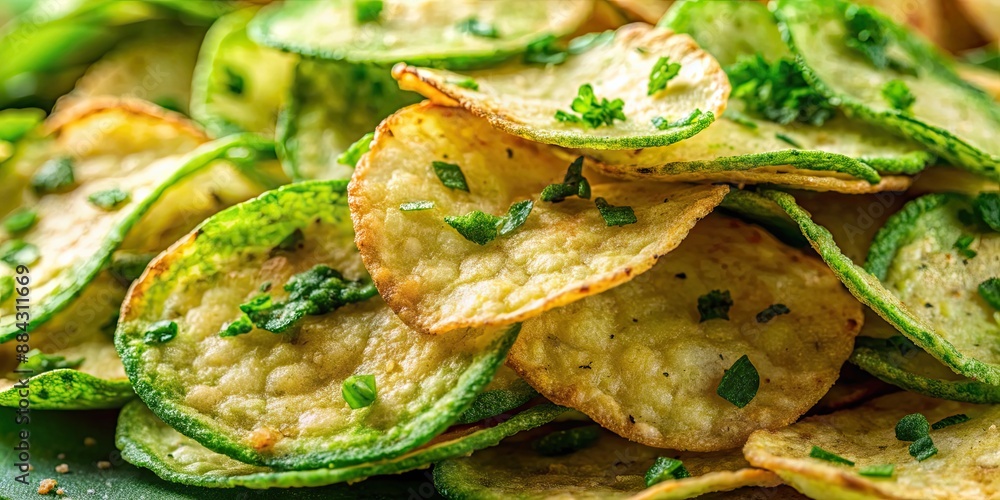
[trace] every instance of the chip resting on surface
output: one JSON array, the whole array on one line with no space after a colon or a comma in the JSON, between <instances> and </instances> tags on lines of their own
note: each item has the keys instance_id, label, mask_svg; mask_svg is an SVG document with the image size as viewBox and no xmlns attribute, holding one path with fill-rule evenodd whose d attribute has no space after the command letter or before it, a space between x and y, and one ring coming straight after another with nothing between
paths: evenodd
<instances>
[{"instance_id":1,"label":"chip resting on surface","mask_svg":"<svg viewBox=\"0 0 1000 500\"><path fill-rule=\"evenodd\" d=\"M487 123L464 109L425 104L404 109L380 124L369 153L360 162L350 185L350 200L359 250L383 298L405 323L421 331L439 333L464 327L513 323L626 282L651 267L658 258L676 247L699 218L706 216L722 199L728 187L643 183L590 184L582 199L584 181L572 180L574 193L557 202L544 201L543 191L556 184L565 188L571 161L554 148L495 131ZM478 227L492 231L493 217L509 212L511 205L526 202L534 204L520 226L483 244L466 238L447 222L446 218L478 213L487 220ZM618 226L610 224L628 221L604 217L610 212L622 213L623 207L631 207L634 223ZM416 201L433 201L432 210L402 211L400 205ZM611 206L601 211L599 199ZM588 176L585 164L577 175ZM442 177L446 171L457 179Z\"/></svg>"},{"instance_id":2,"label":"chip resting on surface","mask_svg":"<svg viewBox=\"0 0 1000 500\"><path fill-rule=\"evenodd\" d=\"M723 450L741 445L753 430L778 428L795 421L819 400L833 384L863 322L861 306L818 259L783 244L763 230L728 217L714 215L701 221L678 248L666 256L651 270L625 284L524 322L518 340L509 354L508 364L537 390L554 402L579 410L607 428L631 440L651 446L698 451ZM740 393L742 408L722 397L724 377L745 355L759 380L751 393ZM708 315L701 303L719 295L729 297L728 307ZM781 303L788 312L768 318L763 313Z\"/></svg>"},{"instance_id":3,"label":"chip resting on surface","mask_svg":"<svg viewBox=\"0 0 1000 500\"><path fill-rule=\"evenodd\" d=\"M704 129L724 111L730 88L725 74L714 58L699 48L691 38L668 30L637 23L623 27L585 51L571 55L560 65L534 65L515 63L487 70L458 73L443 70L401 64L392 69L402 88L416 91L437 102L460 105L489 121L496 128L534 141L570 147L586 147L602 149L625 149L668 145L687 138ZM657 91L651 82L660 69L666 81ZM680 65L672 76L665 70L671 64Z\"/></svg>"},{"instance_id":4,"label":"chip resting on surface","mask_svg":"<svg viewBox=\"0 0 1000 500\"><path fill-rule=\"evenodd\" d=\"M495 447L479 451L471 456L447 460L436 465L434 471L435 486L447 498L474 498L492 499L511 498L534 499L561 497L570 498L667 500L691 498L708 493L729 491L745 487L773 487L782 483L773 473L750 467L738 449L708 453L680 452L649 447L631 442L605 430L599 430L596 440L581 449L557 456L544 455L534 448L547 432L560 432L549 426L534 431L534 439L518 436ZM660 456L680 460L691 477L676 479L669 478L648 488L644 476Z\"/></svg>"},{"instance_id":5,"label":"chip resting on surface","mask_svg":"<svg viewBox=\"0 0 1000 500\"><path fill-rule=\"evenodd\" d=\"M428 442L457 420L491 379L516 336L519 324L441 336L424 336L406 327L377 296L353 244L354 235L348 213L345 181L314 182L289 185L215 215L155 260L126 297L115 342L136 392L160 418L208 448L244 462L294 470L351 465L396 457ZM365 384L361 393L351 381Z\"/></svg>"},{"instance_id":6,"label":"chip resting on surface","mask_svg":"<svg viewBox=\"0 0 1000 500\"><path fill-rule=\"evenodd\" d=\"M912 498L937 499L994 498L1000 491L1000 479L991 471L997 466L998 426L1000 422L1000 407L953 402L903 392L881 397L857 408L809 418L784 429L753 433L743 450L750 464L774 471L787 483L814 499L905 499ZM936 423L953 415L964 414L969 420L949 426L930 429L929 434L938 453L920 462L908 452L911 443L898 440L895 429L901 418L914 413L922 414L929 423ZM814 446L854 463L852 467L809 456ZM860 472L871 467L893 465L889 477L866 476Z\"/></svg>"}]
</instances>

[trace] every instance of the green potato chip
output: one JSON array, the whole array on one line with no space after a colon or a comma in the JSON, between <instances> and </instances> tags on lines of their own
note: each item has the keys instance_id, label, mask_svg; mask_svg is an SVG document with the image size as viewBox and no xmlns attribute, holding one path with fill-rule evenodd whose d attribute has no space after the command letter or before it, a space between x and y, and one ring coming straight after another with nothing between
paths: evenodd
<instances>
[{"instance_id":1,"label":"green potato chip","mask_svg":"<svg viewBox=\"0 0 1000 500\"><path fill-rule=\"evenodd\" d=\"M538 396L537 392L508 367L502 364L498 369L492 380L475 399L470 407L461 415L455 424L468 424L478 422L504 414L525 404Z\"/></svg>"}]
</instances>

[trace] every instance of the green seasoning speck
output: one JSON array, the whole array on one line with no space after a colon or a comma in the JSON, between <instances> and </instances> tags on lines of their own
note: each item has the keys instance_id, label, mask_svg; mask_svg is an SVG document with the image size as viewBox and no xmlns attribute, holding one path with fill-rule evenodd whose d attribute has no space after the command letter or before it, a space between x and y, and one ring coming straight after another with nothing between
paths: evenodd
<instances>
[{"instance_id":1,"label":"green seasoning speck","mask_svg":"<svg viewBox=\"0 0 1000 500\"><path fill-rule=\"evenodd\" d=\"M729 369L725 371L716 391L719 396L741 409L752 401L758 391L760 382L759 374L747 355L742 355Z\"/></svg>"},{"instance_id":2,"label":"green seasoning speck","mask_svg":"<svg viewBox=\"0 0 1000 500\"><path fill-rule=\"evenodd\" d=\"M458 87L472 90L477 91L479 90L479 85L474 79L470 78L466 78L455 83Z\"/></svg>"},{"instance_id":3,"label":"green seasoning speck","mask_svg":"<svg viewBox=\"0 0 1000 500\"><path fill-rule=\"evenodd\" d=\"M14 211L4 219L3 224L4 229L9 233L14 234L22 233L33 227L37 220L37 213L33 210L25 208Z\"/></svg>"},{"instance_id":4,"label":"green seasoning speck","mask_svg":"<svg viewBox=\"0 0 1000 500\"><path fill-rule=\"evenodd\" d=\"M377 396L377 389L375 379L373 375L354 375L344 380L342 384L342 395L344 399L352 409L360 409L371 405L375 400Z\"/></svg>"},{"instance_id":5,"label":"green seasoning speck","mask_svg":"<svg viewBox=\"0 0 1000 500\"><path fill-rule=\"evenodd\" d=\"M602 197L595 198L595 204L599 211L607 226L622 226L637 223L637 218L631 206L615 206L611 205Z\"/></svg>"},{"instance_id":6,"label":"green seasoning speck","mask_svg":"<svg viewBox=\"0 0 1000 500\"><path fill-rule=\"evenodd\" d=\"M369 151L374 134L370 132L366 134L356 141L344 152L337 157L337 162L344 165L355 167L363 155Z\"/></svg>"},{"instance_id":7,"label":"green seasoning speck","mask_svg":"<svg viewBox=\"0 0 1000 500\"><path fill-rule=\"evenodd\" d=\"M720 319L729 320L728 312L734 303L732 299L729 291L713 290L707 294L699 297L697 301L697 307L700 317L699 323L713 319Z\"/></svg>"},{"instance_id":8,"label":"green seasoning speck","mask_svg":"<svg viewBox=\"0 0 1000 500\"><path fill-rule=\"evenodd\" d=\"M919 413L913 413L905 416L898 421L895 428L895 434L897 439L901 441L915 441L929 434L930 426L925 416Z\"/></svg>"},{"instance_id":9,"label":"green seasoning speck","mask_svg":"<svg viewBox=\"0 0 1000 500\"><path fill-rule=\"evenodd\" d=\"M499 38L499 34L495 26L492 24L480 21L475 17L471 17L463 21L459 22L456 26L459 31L483 38Z\"/></svg>"},{"instance_id":10,"label":"green seasoning speck","mask_svg":"<svg viewBox=\"0 0 1000 500\"><path fill-rule=\"evenodd\" d=\"M651 71L647 87L647 95L651 96L657 92L666 89L669 81L677 76L681 68L680 63L671 63L668 57L660 57L654 65Z\"/></svg>"},{"instance_id":11,"label":"green seasoning speck","mask_svg":"<svg viewBox=\"0 0 1000 500\"><path fill-rule=\"evenodd\" d=\"M21 265L28 266L33 264L38 261L41 256L38 248L34 245L21 240L9 240L0 245L0 260L12 267L16 267Z\"/></svg>"},{"instance_id":12,"label":"green seasoning speck","mask_svg":"<svg viewBox=\"0 0 1000 500\"><path fill-rule=\"evenodd\" d=\"M790 309L783 304L778 303L770 306L756 315L756 321L759 323L766 323L779 315L788 314L790 313Z\"/></svg>"},{"instance_id":13,"label":"green seasoning speck","mask_svg":"<svg viewBox=\"0 0 1000 500\"><path fill-rule=\"evenodd\" d=\"M940 420L932 425L931 428L934 430L938 430L954 425L960 424L972 420L967 415L963 414L957 414L945 418Z\"/></svg>"},{"instance_id":14,"label":"green seasoning speck","mask_svg":"<svg viewBox=\"0 0 1000 500\"><path fill-rule=\"evenodd\" d=\"M751 118L747 115L741 112L731 108L727 108L723 113L723 117L738 124L751 129L758 129L759 125Z\"/></svg>"},{"instance_id":15,"label":"green seasoning speck","mask_svg":"<svg viewBox=\"0 0 1000 500\"><path fill-rule=\"evenodd\" d=\"M767 61L763 56L757 54L742 59L726 70L732 84L732 97L744 101L747 112L776 123L787 124L796 121L816 126L820 126L834 116L836 109L828 99L811 87L793 61L789 59L780 59L772 63Z\"/></svg>"},{"instance_id":16,"label":"green seasoning speck","mask_svg":"<svg viewBox=\"0 0 1000 500\"><path fill-rule=\"evenodd\" d=\"M796 141L789 136L785 134L781 133L776 133L775 136L777 139L790 145L798 149L802 149L802 146Z\"/></svg>"},{"instance_id":17,"label":"green seasoning speck","mask_svg":"<svg viewBox=\"0 0 1000 500\"><path fill-rule=\"evenodd\" d=\"M969 248L976 238L970 235L963 235L958 238L954 244L954 247L962 257L969 259L976 257L979 253Z\"/></svg>"},{"instance_id":18,"label":"green seasoning speck","mask_svg":"<svg viewBox=\"0 0 1000 500\"><path fill-rule=\"evenodd\" d=\"M930 435L919 438L910 445L908 450L911 456L915 457L919 461L923 461L938 453L938 449L934 445Z\"/></svg>"},{"instance_id":19,"label":"green seasoning speck","mask_svg":"<svg viewBox=\"0 0 1000 500\"><path fill-rule=\"evenodd\" d=\"M73 369L77 368L86 360L82 358L68 362L64 356L58 356L43 354L39 349L33 349L26 353L27 361L19 364L19 370L30 370L32 375L36 375L58 369Z\"/></svg>"},{"instance_id":20,"label":"green seasoning speck","mask_svg":"<svg viewBox=\"0 0 1000 500\"><path fill-rule=\"evenodd\" d=\"M503 217L503 221L498 230L499 236L505 236L511 233L523 225L533 208L533 202L529 200L516 202L510 206L507 215Z\"/></svg>"},{"instance_id":21,"label":"green seasoning speck","mask_svg":"<svg viewBox=\"0 0 1000 500\"><path fill-rule=\"evenodd\" d=\"M684 466L682 461L667 457L658 457L645 475L645 481L647 488L656 484L668 480L673 480L687 478L691 477L689 472Z\"/></svg>"},{"instance_id":22,"label":"green seasoning speck","mask_svg":"<svg viewBox=\"0 0 1000 500\"><path fill-rule=\"evenodd\" d=\"M100 208L107 211L114 210L130 200L130 194L118 188L113 188L108 190L100 191L93 193L88 196L88 201Z\"/></svg>"},{"instance_id":23,"label":"green seasoning speck","mask_svg":"<svg viewBox=\"0 0 1000 500\"><path fill-rule=\"evenodd\" d=\"M557 37L551 34L548 34L530 43L529 42L523 57L524 62L530 64L560 64L566 61L568 57L568 52L559 46Z\"/></svg>"},{"instance_id":24,"label":"green seasoning speck","mask_svg":"<svg viewBox=\"0 0 1000 500\"><path fill-rule=\"evenodd\" d=\"M860 468L858 472L861 476L872 477L893 477L895 465L891 464L882 464L880 465L874 465Z\"/></svg>"},{"instance_id":25,"label":"green seasoning speck","mask_svg":"<svg viewBox=\"0 0 1000 500\"><path fill-rule=\"evenodd\" d=\"M459 165L438 161L433 161L432 166L437 177L441 180L442 184L451 189L469 192L470 191L463 173Z\"/></svg>"},{"instance_id":26,"label":"green seasoning speck","mask_svg":"<svg viewBox=\"0 0 1000 500\"><path fill-rule=\"evenodd\" d=\"M659 130L666 130L679 127L691 125L701 118L703 115L710 116L711 114L706 114L697 108L688 114L676 120L671 122L660 116L654 117L650 122Z\"/></svg>"},{"instance_id":27,"label":"green seasoning speck","mask_svg":"<svg viewBox=\"0 0 1000 500\"><path fill-rule=\"evenodd\" d=\"M247 314L244 313L235 321L225 324L220 331L219 335L222 337L229 337L236 336L248 333L252 331L254 326L252 321Z\"/></svg>"},{"instance_id":28,"label":"green seasoning speck","mask_svg":"<svg viewBox=\"0 0 1000 500\"><path fill-rule=\"evenodd\" d=\"M465 238L470 241L481 245L485 245L500 236L505 236L513 232L525 222L533 207L533 202L529 200L516 202L509 207L507 215L501 217L476 210L462 216L448 216L444 218L445 222L451 226Z\"/></svg>"},{"instance_id":29,"label":"green seasoning speck","mask_svg":"<svg viewBox=\"0 0 1000 500\"><path fill-rule=\"evenodd\" d=\"M610 101L606 98L598 99L591 84L584 84L579 87L577 97L571 102L571 109L581 115L579 116L560 110L556 112L555 119L560 122L583 123L592 128L597 128L603 125L612 125L615 120L627 120L623 111L624 101L619 98Z\"/></svg>"},{"instance_id":30,"label":"green seasoning speck","mask_svg":"<svg viewBox=\"0 0 1000 500\"><path fill-rule=\"evenodd\" d=\"M176 322L168 320L162 320L154 323L146 329L143 340L145 344L158 344L167 342L174 339L179 332L179 328Z\"/></svg>"},{"instance_id":31,"label":"green seasoning speck","mask_svg":"<svg viewBox=\"0 0 1000 500\"><path fill-rule=\"evenodd\" d=\"M543 456L563 456L584 449L594 444L599 438L602 432L600 426L593 425L586 426L552 432L534 441L531 446L535 452Z\"/></svg>"},{"instance_id":32,"label":"green seasoning speck","mask_svg":"<svg viewBox=\"0 0 1000 500\"><path fill-rule=\"evenodd\" d=\"M895 41L895 37L879 18L873 9L856 5L851 5L846 9L844 18L846 30L845 44L864 56L872 65L881 70L889 69L908 74L916 74L915 68L905 62L892 58L888 54L888 49Z\"/></svg>"},{"instance_id":33,"label":"green seasoning speck","mask_svg":"<svg viewBox=\"0 0 1000 500\"><path fill-rule=\"evenodd\" d=\"M983 222L995 231L1000 232L1000 193L989 192L979 194L974 201L974 205L976 213Z\"/></svg>"},{"instance_id":34,"label":"green seasoning speck","mask_svg":"<svg viewBox=\"0 0 1000 500\"><path fill-rule=\"evenodd\" d=\"M355 17L358 23L366 23L378 21L384 6L382 0L354 0Z\"/></svg>"},{"instance_id":35,"label":"green seasoning speck","mask_svg":"<svg viewBox=\"0 0 1000 500\"><path fill-rule=\"evenodd\" d=\"M67 191L74 185L75 179L72 159L68 157L61 157L46 161L32 178L30 184L33 190L40 195Z\"/></svg>"},{"instance_id":36,"label":"green seasoning speck","mask_svg":"<svg viewBox=\"0 0 1000 500\"><path fill-rule=\"evenodd\" d=\"M2 276L0 279L0 303L2 303L14 295L15 286L15 282L13 276Z\"/></svg>"},{"instance_id":37,"label":"green seasoning speck","mask_svg":"<svg viewBox=\"0 0 1000 500\"><path fill-rule=\"evenodd\" d=\"M978 291L981 297L991 306L1000 312L1000 278L992 277L979 284Z\"/></svg>"},{"instance_id":38,"label":"green seasoning speck","mask_svg":"<svg viewBox=\"0 0 1000 500\"><path fill-rule=\"evenodd\" d=\"M590 185L586 178L582 175L583 161L583 156L579 157L570 164L564 177L563 183L559 184L550 184L543 189L541 196L542 201L557 203L563 201L570 196L577 196L584 199L589 199L591 194Z\"/></svg>"},{"instance_id":39,"label":"green seasoning speck","mask_svg":"<svg viewBox=\"0 0 1000 500\"><path fill-rule=\"evenodd\" d=\"M831 452L825 450L817 446L813 446L809 454L810 457L819 459L834 463L844 464L853 467L855 463Z\"/></svg>"},{"instance_id":40,"label":"green seasoning speck","mask_svg":"<svg viewBox=\"0 0 1000 500\"><path fill-rule=\"evenodd\" d=\"M430 209L434 208L435 205L433 201L425 201L416 201L403 203L398 207L402 211L421 211Z\"/></svg>"},{"instance_id":41,"label":"green seasoning speck","mask_svg":"<svg viewBox=\"0 0 1000 500\"><path fill-rule=\"evenodd\" d=\"M908 112L916 100L906 83L898 79L894 79L886 83L881 90L882 95L893 109L903 112Z\"/></svg>"}]
</instances>

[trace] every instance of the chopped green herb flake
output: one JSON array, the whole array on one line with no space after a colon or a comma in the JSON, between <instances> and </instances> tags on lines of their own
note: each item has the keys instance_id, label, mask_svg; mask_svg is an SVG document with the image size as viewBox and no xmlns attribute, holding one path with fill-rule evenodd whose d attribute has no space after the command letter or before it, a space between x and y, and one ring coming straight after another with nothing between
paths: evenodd
<instances>
[{"instance_id":1,"label":"chopped green herb flake","mask_svg":"<svg viewBox=\"0 0 1000 500\"><path fill-rule=\"evenodd\" d=\"M108 272L122 284L127 286L135 280L139 278L156 254L150 253L134 253L125 252L114 255L112 261L108 266Z\"/></svg>"},{"instance_id":2,"label":"chopped green herb flake","mask_svg":"<svg viewBox=\"0 0 1000 500\"><path fill-rule=\"evenodd\" d=\"M543 456L560 456L573 453L591 446L598 440L602 431L600 426L593 425L586 426L552 432L534 441L531 446L534 451Z\"/></svg>"},{"instance_id":3,"label":"chopped green herb flake","mask_svg":"<svg viewBox=\"0 0 1000 500\"><path fill-rule=\"evenodd\" d=\"M541 200L543 201L556 203L564 201L567 197L573 196L577 196L584 199L589 199L591 195L589 181L582 175L583 163L583 156L579 157L570 164L564 177L563 183L559 184L551 184L545 187L541 194Z\"/></svg>"},{"instance_id":4,"label":"chopped green herb flake","mask_svg":"<svg viewBox=\"0 0 1000 500\"><path fill-rule=\"evenodd\" d=\"M691 477L689 472L684 466L682 461L673 458L665 457L658 457L645 475L645 481L647 488L663 481L682 479Z\"/></svg>"},{"instance_id":5,"label":"chopped green herb flake","mask_svg":"<svg viewBox=\"0 0 1000 500\"><path fill-rule=\"evenodd\" d=\"M144 344L158 344L167 342L174 339L179 332L179 328L176 322L168 320L162 320L154 323L147 328L144 334Z\"/></svg>"},{"instance_id":6,"label":"chopped green herb flake","mask_svg":"<svg viewBox=\"0 0 1000 500\"><path fill-rule=\"evenodd\" d=\"M18 367L19 370L31 370L31 375L35 375L59 369L73 369L77 368L86 360L82 358L68 362L64 356L58 356L43 354L39 349L33 349L25 354L27 361L20 363Z\"/></svg>"},{"instance_id":7,"label":"chopped green herb flake","mask_svg":"<svg viewBox=\"0 0 1000 500\"><path fill-rule=\"evenodd\" d=\"M728 119L738 124L754 130L759 128L758 124L751 118L747 115L741 112L731 108L727 108L723 113L723 117Z\"/></svg>"},{"instance_id":8,"label":"chopped green herb flake","mask_svg":"<svg viewBox=\"0 0 1000 500\"><path fill-rule=\"evenodd\" d=\"M831 452L825 450L817 446L813 446L809 454L810 457L819 459L834 463L844 464L853 467L855 463Z\"/></svg>"},{"instance_id":9,"label":"chopped green herb flake","mask_svg":"<svg viewBox=\"0 0 1000 500\"><path fill-rule=\"evenodd\" d=\"M567 50L561 48L558 43L558 38L553 35L549 34L527 45L523 58L525 63L534 64L560 64L566 61L569 55Z\"/></svg>"},{"instance_id":10,"label":"chopped green herb flake","mask_svg":"<svg viewBox=\"0 0 1000 500\"><path fill-rule=\"evenodd\" d=\"M223 66L223 73L225 78L225 82L224 84L229 93L239 96L244 94L245 88L245 80L242 75L230 66Z\"/></svg>"},{"instance_id":11,"label":"chopped green herb flake","mask_svg":"<svg viewBox=\"0 0 1000 500\"><path fill-rule=\"evenodd\" d=\"M224 325L219 334L222 337L229 337L236 336L248 333L252 331L254 326L248 315L244 313L236 320Z\"/></svg>"},{"instance_id":12,"label":"chopped green herb flake","mask_svg":"<svg viewBox=\"0 0 1000 500\"><path fill-rule=\"evenodd\" d=\"M355 17L358 23L366 23L378 21L384 6L382 0L355 0L354 3Z\"/></svg>"},{"instance_id":13,"label":"chopped green herb flake","mask_svg":"<svg viewBox=\"0 0 1000 500\"><path fill-rule=\"evenodd\" d=\"M745 102L747 112L776 123L788 124L796 121L816 126L820 126L834 116L836 109L828 99L808 84L799 68L790 59L779 59L771 64L759 54L741 59L726 70L732 84L732 96Z\"/></svg>"},{"instance_id":14,"label":"chopped green herb flake","mask_svg":"<svg viewBox=\"0 0 1000 500\"><path fill-rule=\"evenodd\" d=\"M13 240L9 240L0 245L0 260L15 269L19 265L29 266L35 263L41 257L39 249L34 245L18 239Z\"/></svg>"},{"instance_id":15,"label":"chopped green herb flake","mask_svg":"<svg viewBox=\"0 0 1000 500\"><path fill-rule=\"evenodd\" d=\"M978 289L979 294L983 299L985 301L996 310L1000 311L1000 278L992 277L979 284Z\"/></svg>"},{"instance_id":16,"label":"chopped green herb flake","mask_svg":"<svg viewBox=\"0 0 1000 500\"><path fill-rule=\"evenodd\" d=\"M892 108L904 112L908 112L914 103L916 99L905 82L897 79L893 79L884 85L881 92L883 96Z\"/></svg>"},{"instance_id":17,"label":"chopped green herb flake","mask_svg":"<svg viewBox=\"0 0 1000 500\"><path fill-rule=\"evenodd\" d=\"M969 248L976 238L971 235L963 235L958 238L954 244L954 247L962 257L969 259L976 257L979 253Z\"/></svg>"},{"instance_id":18,"label":"chopped green herb flake","mask_svg":"<svg viewBox=\"0 0 1000 500\"><path fill-rule=\"evenodd\" d=\"M994 231L1000 232L1000 193L992 192L980 193L974 201L975 212L982 221Z\"/></svg>"},{"instance_id":19,"label":"chopped green herb flake","mask_svg":"<svg viewBox=\"0 0 1000 500\"><path fill-rule=\"evenodd\" d=\"M533 208L533 202L529 200L516 202L510 206L507 215L502 218L502 223L498 230L500 236L505 236L511 233L524 224Z\"/></svg>"},{"instance_id":20,"label":"chopped green herb flake","mask_svg":"<svg viewBox=\"0 0 1000 500\"><path fill-rule=\"evenodd\" d=\"M0 303L2 303L8 299L13 297L15 289L15 282L13 276L0 276Z\"/></svg>"},{"instance_id":21,"label":"chopped green herb flake","mask_svg":"<svg viewBox=\"0 0 1000 500\"><path fill-rule=\"evenodd\" d=\"M785 134L781 133L776 133L775 136L778 139L798 149L802 149L802 146L796 141L789 136Z\"/></svg>"},{"instance_id":22,"label":"chopped green herb flake","mask_svg":"<svg viewBox=\"0 0 1000 500\"><path fill-rule=\"evenodd\" d=\"M93 193L88 196L88 201L100 208L104 210L109 211L117 208L130 200L130 194L118 188L113 188L108 190L100 191Z\"/></svg>"},{"instance_id":23,"label":"chopped green herb flake","mask_svg":"<svg viewBox=\"0 0 1000 500\"><path fill-rule=\"evenodd\" d=\"M919 413L913 413L905 416L898 421L895 428L895 434L897 439L901 441L906 441L910 442L915 441L929 434L930 426L925 416Z\"/></svg>"},{"instance_id":24,"label":"chopped green herb flake","mask_svg":"<svg viewBox=\"0 0 1000 500\"><path fill-rule=\"evenodd\" d=\"M908 63L891 58L888 54L888 50L892 44L896 42L895 37L877 16L872 8L855 5L851 5L845 10L846 45L861 54L874 66L879 69L892 69L899 72L913 75L917 73L914 67Z\"/></svg>"},{"instance_id":25,"label":"chopped green herb flake","mask_svg":"<svg viewBox=\"0 0 1000 500\"><path fill-rule=\"evenodd\" d=\"M40 195L67 191L74 185L75 179L72 159L68 157L61 157L46 161L32 178L30 184L33 190Z\"/></svg>"},{"instance_id":26,"label":"chopped green herb flake","mask_svg":"<svg viewBox=\"0 0 1000 500\"><path fill-rule=\"evenodd\" d=\"M700 109L696 109L684 116L674 121L670 122L664 118L659 116L655 117L651 120L652 124L658 129L663 130L691 125L701 118L705 114Z\"/></svg>"},{"instance_id":27,"label":"chopped green herb flake","mask_svg":"<svg viewBox=\"0 0 1000 500\"><path fill-rule=\"evenodd\" d=\"M435 205L433 201L414 201L410 202L402 203L399 208L402 211L419 211L426 210L434 208Z\"/></svg>"},{"instance_id":28,"label":"chopped green herb flake","mask_svg":"<svg viewBox=\"0 0 1000 500\"><path fill-rule=\"evenodd\" d=\"M931 437L927 435L911 443L908 450L911 456L915 457L919 461L923 461L938 453L938 450L934 444Z\"/></svg>"},{"instance_id":29,"label":"chopped green herb flake","mask_svg":"<svg viewBox=\"0 0 1000 500\"><path fill-rule=\"evenodd\" d=\"M366 134L356 141L344 152L337 157L337 162L341 164L353 167L356 167L362 156L369 151L374 134L370 132Z\"/></svg>"},{"instance_id":30,"label":"chopped green herb flake","mask_svg":"<svg viewBox=\"0 0 1000 500\"><path fill-rule=\"evenodd\" d=\"M285 302L273 301L270 295L261 295L240 306L241 310L248 315L255 327L274 333L281 333L289 329L299 320L307 315L320 315L328 313L346 305L367 300L376 295L377 291L372 283L365 280L346 280L341 273L325 265L317 265L310 270L294 275L282 288L291 294Z\"/></svg>"},{"instance_id":31,"label":"chopped green herb flake","mask_svg":"<svg viewBox=\"0 0 1000 500\"><path fill-rule=\"evenodd\" d=\"M651 96L657 92L666 89L669 81L677 76L681 68L680 63L671 63L668 57L660 57L654 65L651 71L647 87L647 95Z\"/></svg>"},{"instance_id":32,"label":"chopped green herb flake","mask_svg":"<svg viewBox=\"0 0 1000 500\"><path fill-rule=\"evenodd\" d=\"M957 414L945 418L940 420L932 425L931 428L934 430L938 430L954 425L960 424L972 420L967 415L963 414Z\"/></svg>"},{"instance_id":33,"label":"chopped green herb flake","mask_svg":"<svg viewBox=\"0 0 1000 500\"><path fill-rule=\"evenodd\" d=\"M756 321L759 323L766 323L778 316L781 315L790 313L790 309L783 304L778 303L770 306L756 315Z\"/></svg>"},{"instance_id":34,"label":"chopped green herb flake","mask_svg":"<svg viewBox=\"0 0 1000 500\"><path fill-rule=\"evenodd\" d=\"M480 21L475 17L472 17L460 22L456 26L459 31L483 38L499 38L499 34L496 28L493 24L487 23Z\"/></svg>"},{"instance_id":35,"label":"chopped green herb flake","mask_svg":"<svg viewBox=\"0 0 1000 500\"><path fill-rule=\"evenodd\" d=\"M575 38L568 43L567 49L570 54L577 55L588 51L593 48L610 42L614 37L616 33L612 30L608 30L598 33L588 33Z\"/></svg>"},{"instance_id":36,"label":"chopped green herb flake","mask_svg":"<svg viewBox=\"0 0 1000 500\"><path fill-rule=\"evenodd\" d=\"M443 185L451 189L460 190L468 192L470 191L463 173L459 165L447 163L439 161L433 161L432 166L437 176L441 181Z\"/></svg>"},{"instance_id":37,"label":"chopped green herb flake","mask_svg":"<svg viewBox=\"0 0 1000 500\"><path fill-rule=\"evenodd\" d=\"M882 464L880 465L874 465L860 468L858 471L859 475L869 477L893 477L895 465L891 464Z\"/></svg>"},{"instance_id":38,"label":"chopped green herb flake","mask_svg":"<svg viewBox=\"0 0 1000 500\"><path fill-rule=\"evenodd\" d=\"M474 79L470 78L465 79L454 83L459 87L476 91L480 90L479 89L479 85Z\"/></svg>"},{"instance_id":39,"label":"chopped green herb flake","mask_svg":"<svg viewBox=\"0 0 1000 500\"><path fill-rule=\"evenodd\" d=\"M516 202L509 207L507 215L503 216L497 216L476 210L461 216L449 216L444 218L445 222L451 226L466 239L480 245L485 245L500 236L505 236L513 232L525 222L533 207L533 202L526 200L524 201Z\"/></svg>"},{"instance_id":40,"label":"chopped green herb flake","mask_svg":"<svg viewBox=\"0 0 1000 500\"><path fill-rule=\"evenodd\" d=\"M615 206L611 205L602 197L595 198L595 203L599 211L607 226L622 226L636 223L637 221L634 211L631 206Z\"/></svg>"},{"instance_id":41,"label":"chopped green herb flake","mask_svg":"<svg viewBox=\"0 0 1000 500\"><path fill-rule=\"evenodd\" d=\"M724 373L716 391L718 395L739 408L747 406L757 394L760 382L759 373L745 353Z\"/></svg>"},{"instance_id":42,"label":"chopped green herb flake","mask_svg":"<svg viewBox=\"0 0 1000 500\"><path fill-rule=\"evenodd\" d=\"M728 311L734 304L729 291L713 290L707 294L700 296L697 301L697 307L700 317L700 322L707 321L713 319L720 319L729 320Z\"/></svg>"},{"instance_id":43,"label":"chopped green herb flake","mask_svg":"<svg viewBox=\"0 0 1000 500\"><path fill-rule=\"evenodd\" d=\"M359 409L372 405L377 396L377 389L375 379L373 375L354 375L344 380L342 384L342 395L344 399L352 409Z\"/></svg>"},{"instance_id":44,"label":"chopped green herb flake","mask_svg":"<svg viewBox=\"0 0 1000 500\"><path fill-rule=\"evenodd\" d=\"M37 213L33 210L25 208L14 211L4 219L3 226L6 231L11 234L15 234L22 233L33 227L37 220Z\"/></svg>"},{"instance_id":45,"label":"chopped green herb flake","mask_svg":"<svg viewBox=\"0 0 1000 500\"><path fill-rule=\"evenodd\" d=\"M579 87L577 97L571 102L571 109L581 115L578 117L562 110L557 111L555 119L562 122L582 122L592 128L597 128L603 125L612 125L615 120L627 120L623 110L624 103L622 99L617 98L610 102L607 98L597 99L591 84L584 84Z\"/></svg>"}]
</instances>

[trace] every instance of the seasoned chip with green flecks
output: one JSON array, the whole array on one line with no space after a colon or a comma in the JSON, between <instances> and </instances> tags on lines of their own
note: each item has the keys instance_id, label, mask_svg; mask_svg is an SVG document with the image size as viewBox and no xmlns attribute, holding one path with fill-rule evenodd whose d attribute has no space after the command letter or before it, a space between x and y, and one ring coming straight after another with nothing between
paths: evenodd
<instances>
[{"instance_id":1,"label":"seasoned chip with green flecks","mask_svg":"<svg viewBox=\"0 0 1000 500\"><path fill-rule=\"evenodd\" d=\"M323 314L303 316L280 335L257 329L237 336L219 336L220 328L247 312L292 301L306 271L329 268L351 282L369 279L354 244L354 233L348 211L345 181L315 181L287 186L213 216L153 262L126 299L115 342L138 394L159 417L210 449L248 463L297 470L347 466L397 457L431 440L459 418L489 382L516 336L520 325L424 337L405 326L377 295ZM344 381L353 376L368 376L371 405L348 404L342 393ZM179 333L168 342L148 344L144 332L161 321L175 322ZM272 283L264 301L252 301L266 282ZM326 290L317 288L309 298L319 304ZM279 246L295 233L301 234L296 245Z\"/></svg>"}]
</instances>

